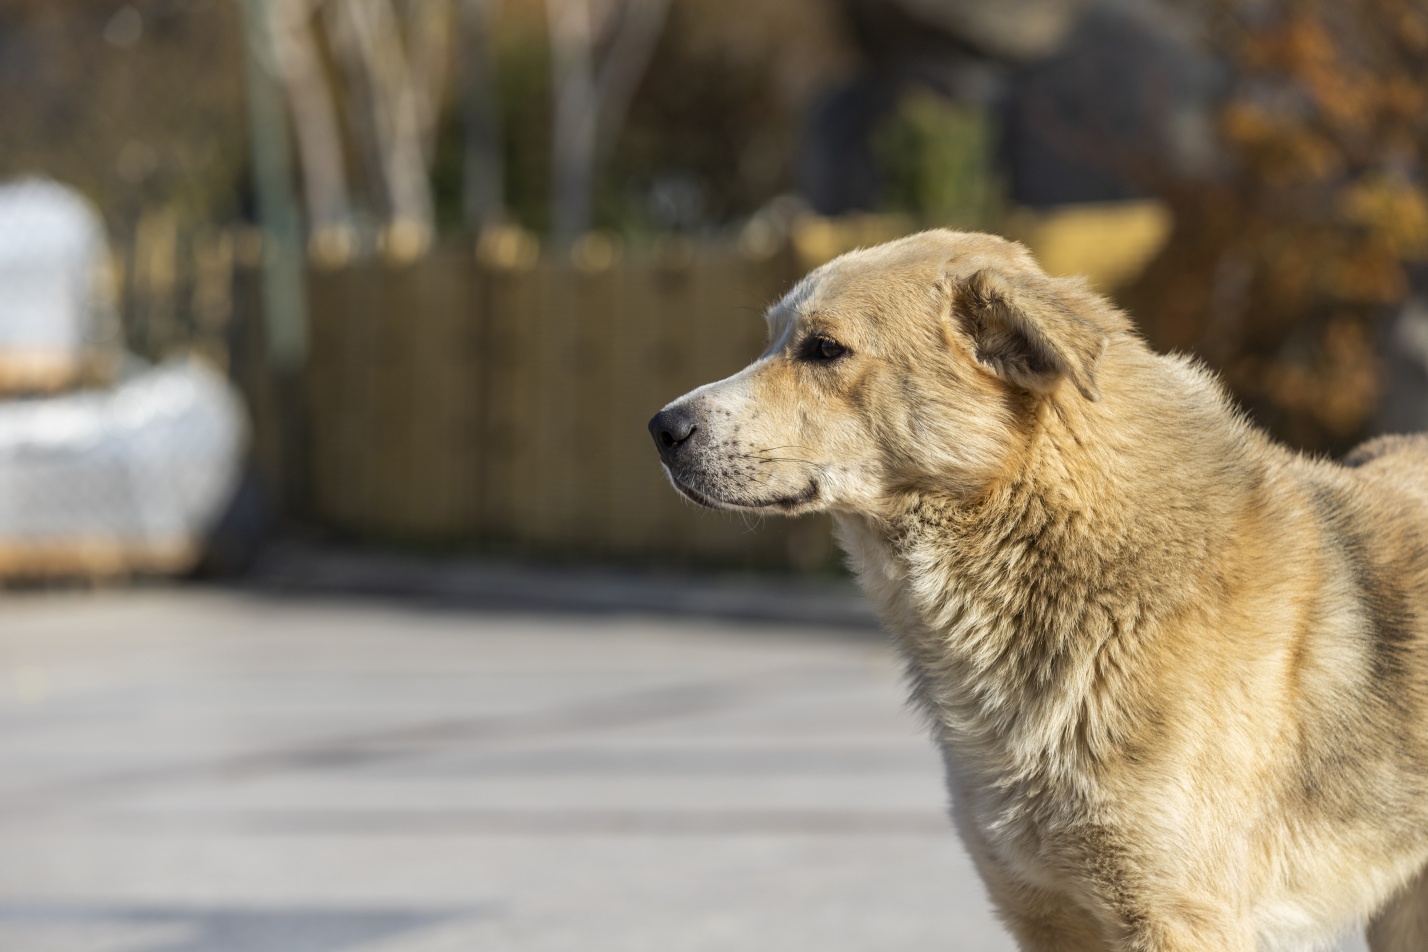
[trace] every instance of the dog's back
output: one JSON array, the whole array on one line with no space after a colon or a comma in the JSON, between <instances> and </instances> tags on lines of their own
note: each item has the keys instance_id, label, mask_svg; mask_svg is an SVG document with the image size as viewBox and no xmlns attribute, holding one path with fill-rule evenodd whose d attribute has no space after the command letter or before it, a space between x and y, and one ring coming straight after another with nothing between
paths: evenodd
<instances>
[{"instance_id":1,"label":"dog's back","mask_svg":"<svg viewBox=\"0 0 1428 952\"><path fill-rule=\"evenodd\" d=\"M1357 447L1344 457L1342 464L1346 467L1365 470L1379 477L1388 479L1404 490L1428 501L1428 434L1380 436Z\"/></svg>"},{"instance_id":2,"label":"dog's back","mask_svg":"<svg viewBox=\"0 0 1428 952\"><path fill-rule=\"evenodd\" d=\"M1368 524L1363 531L1393 567L1392 573L1404 589L1402 596L1411 609L1424 638L1428 638L1428 434L1380 436L1352 450L1342 462L1350 491L1359 498L1357 511Z\"/></svg>"}]
</instances>

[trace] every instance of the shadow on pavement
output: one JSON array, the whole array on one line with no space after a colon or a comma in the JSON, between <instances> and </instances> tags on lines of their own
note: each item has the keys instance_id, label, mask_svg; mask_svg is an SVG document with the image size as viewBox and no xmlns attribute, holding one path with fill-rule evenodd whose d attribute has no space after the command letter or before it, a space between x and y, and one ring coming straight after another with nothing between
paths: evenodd
<instances>
[{"instance_id":1,"label":"shadow on pavement","mask_svg":"<svg viewBox=\"0 0 1428 952\"><path fill-rule=\"evenodd\" d=\"M574 614L638 614L812 626L850 635L876 635L881 631L875 613L850 580L746 575L701 575L628 569L541 566L470 560L445 560L370 550L331 548L290 543L276 546L260 557L245 581L248 588L264 594L403 597L454 609Z\"/></svg>"},{"instance_id":2,"label":"shadow on pavement","mask_svg":"<svg viewBox=\"0 0 1428 952\"><path fill-rule=\"evenodd\" d=\"M333 952L418 930L471 911L451 912L295 908L281 910L232 908L62 905L46 904L0 904L0 925L85 928L96 927L113 937L129 926L129 937L140 944L124 946L135 952Z\"/></svg>"}]
</instances>

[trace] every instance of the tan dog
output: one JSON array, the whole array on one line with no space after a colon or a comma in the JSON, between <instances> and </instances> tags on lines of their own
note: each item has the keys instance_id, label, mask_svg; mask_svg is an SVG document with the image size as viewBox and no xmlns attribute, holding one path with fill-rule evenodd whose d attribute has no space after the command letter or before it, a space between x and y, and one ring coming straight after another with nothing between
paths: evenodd
<instances>
[{"instance_id":1,"label":"tan dog","mask_svg":"<svg viewBox=\"0 0 1428 952\"><path fill-rule=\"evenodd\" d=\"M1020 245L986 235L933 231L844 256L814 271L769 311L769 349L745 371L674 401L650 425L676 489L703 505L768 513L833 512L841 544L907 657L913 691L944 754L955 822L1003 919L1027 951L1310 949L1365 919L1375 952L1428 951L1428 438L1370 442L1342 465L1296 456L1247 425L1208 374L1185 359L1151 353L1122 314L1077 281L1047 277Z\"/></svg>"}]
</instances>

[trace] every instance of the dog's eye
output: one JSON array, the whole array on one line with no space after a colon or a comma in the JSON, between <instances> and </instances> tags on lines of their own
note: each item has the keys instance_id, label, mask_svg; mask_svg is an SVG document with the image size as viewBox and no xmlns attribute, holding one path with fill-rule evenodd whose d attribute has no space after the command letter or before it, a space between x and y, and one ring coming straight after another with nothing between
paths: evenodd
<instances>
[{"instance_id":1,"label":"dog's eye","mask_svg":"<svg viewBox=\"0 0 1428 952\"><path fill-rule=\"evenodd\" d=\"M833 339L825 337L816 337L809 340L804 349L804 356L808 359L816 361L831 361L843 356L848 351L845 347Z\"/></svg>"}]
</instances>

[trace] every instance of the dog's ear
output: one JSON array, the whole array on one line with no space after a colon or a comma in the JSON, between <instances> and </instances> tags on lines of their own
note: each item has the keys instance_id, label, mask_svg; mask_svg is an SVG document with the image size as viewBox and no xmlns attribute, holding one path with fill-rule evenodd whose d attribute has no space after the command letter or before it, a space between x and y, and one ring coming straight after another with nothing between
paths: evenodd
<instances>
[{"instance_id":1,"label":"dog's ear","mask_svg":"<svg viewBox=\"0 0 1428 952\"><path fill-rule=\"evenodd\" d=\"M953 286L953 319L959 321L974 342L976 359L996 375L1017 386L1038 394L1049 393L1063 377L1068 378L1084 397L1095 402L1100 397L1095 378L1096 365L1106 347L1107 336L1063 301L1049 278L1016 283L993 270L980 270Z\"/></svg>"}]
</instances>

